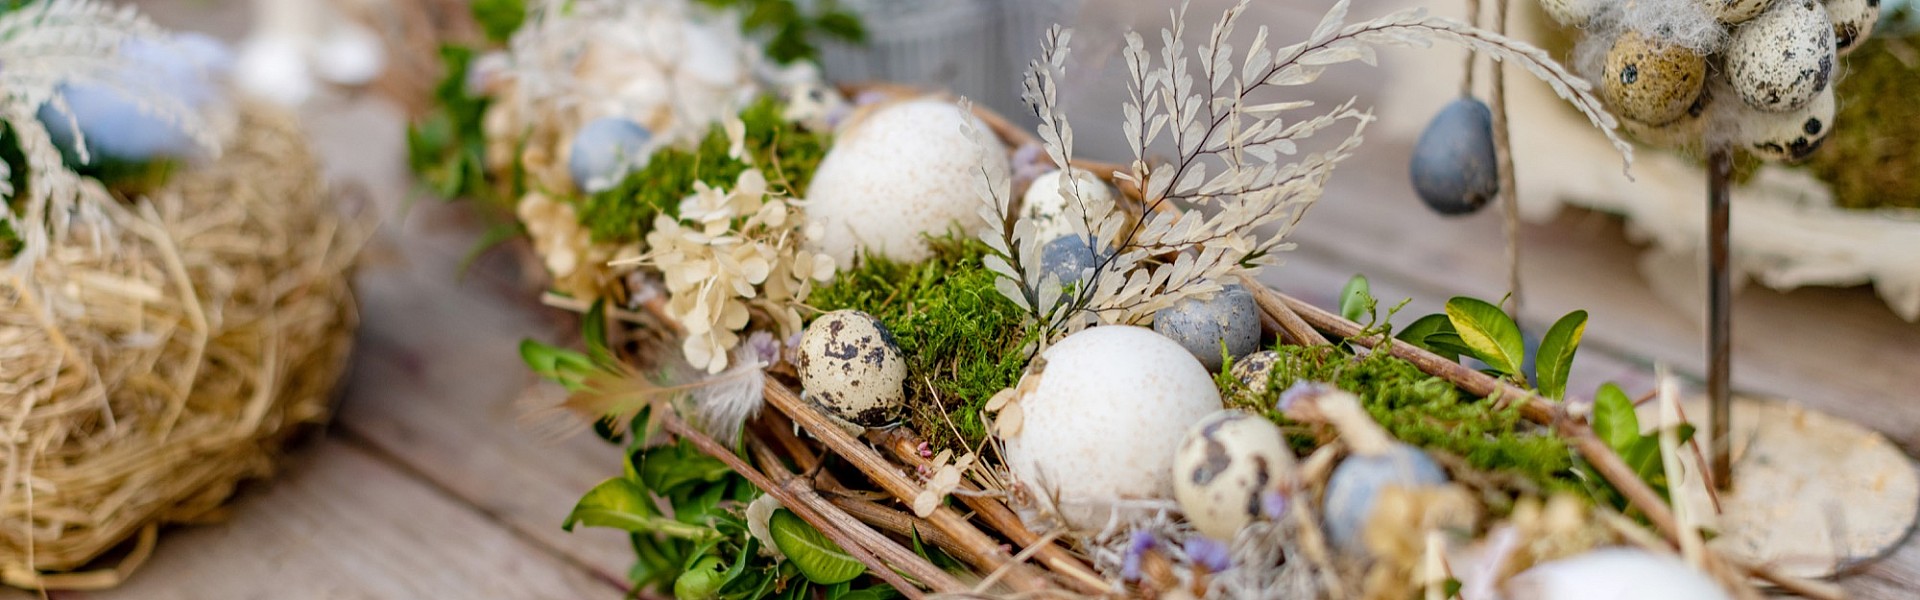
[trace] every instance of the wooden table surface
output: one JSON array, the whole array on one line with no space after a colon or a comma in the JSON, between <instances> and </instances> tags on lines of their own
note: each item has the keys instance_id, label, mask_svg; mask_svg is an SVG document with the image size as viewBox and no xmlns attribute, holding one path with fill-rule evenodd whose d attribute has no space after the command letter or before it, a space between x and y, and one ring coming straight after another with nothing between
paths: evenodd
<instances>
[{"instance_id":1,"label":"wooden table surface","mask_svg":"<svg viewBox=\"0 0 1920 600\"><path fill-rule=\"evenodd\" d=\"M498 252L456 277L458 264L486 226L466 210L419 195L405 171L400 115L382 100L364 97L324 99L306 112L334 179L363 188L385 221L358 280L364 322L337 418L329 429L295 448L278 478L246 488L227 523L167 530L152 561L116 591L46 593L60 599L620 598L630 557L623 535L605 530L560 531L559 524L579 494L619 471L620 451L588 435L550 440L525 426L526 396L550 395L519 362L515 345L524 338L564 341L572 321L534 303L519 262ZM1406 315L1432 313L1452 294L1499 298L1506 286L1499 222L1492 213L1446 222L1418 208L1403 180L1409 140L1379 138L1346 167L1296 236L1302 246L1266 277L1278 287L1325 306L1352 273L1366 273L1383 299L1415 298ZM1866 289L1808 289L1784 293L1749 287L1737 299L1735 381L1744 393L1790 398L1870 425L1910 451L1920 447L1920 369L1920 326L1899 321ZM1699 328L1689 317L1655 300L1634 268L1639 249L1624 241L1619 223L1605 216L1576 212L1524 231L1528 321L1540 323L1579 307L1593 316L1572 389L1590 390L1605 380L1645 391L1657 362L1691 375L1701 372ZM1857 598L1911 598L1920 587L1920 546L1912 543L1844 581ZM170 24L190 24L196 4L183 0ZM0 591L0 598L33 597L29 592Z\"/></svg>"}]
</instances>

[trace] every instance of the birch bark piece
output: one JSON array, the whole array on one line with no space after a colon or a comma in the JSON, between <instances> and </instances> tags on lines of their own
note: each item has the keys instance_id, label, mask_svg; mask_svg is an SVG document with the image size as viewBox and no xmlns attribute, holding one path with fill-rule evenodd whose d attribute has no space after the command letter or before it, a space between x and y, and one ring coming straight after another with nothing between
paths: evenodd
<instances>
[{"instance_id":1,"label":"birch bark piece","mask_svg":"<svg viewBox=\"0 0 1920 600\"><path fill-rule=\"evenodd\" d=\"M1881 434L1845 420L1784 401L1735 397L1732 414L1733 488L1720 494L1721 512L1715 515L1703 481L1704 466L1687 446L1680 451L1685 472L1676 484L1676 499L1695 521L1719 534L1707 544L1720 553L1803 579L1826 577L1883 557L1910 534L1920 509L1920 480L1912 460ZM1686 419L1700 429L1695 438L1704 457L1710 433L1704 397L1683 401ZM1649 429L1658 422L1656 402L1641 406L1642 423Z\"/></svg>"}]
</instances>

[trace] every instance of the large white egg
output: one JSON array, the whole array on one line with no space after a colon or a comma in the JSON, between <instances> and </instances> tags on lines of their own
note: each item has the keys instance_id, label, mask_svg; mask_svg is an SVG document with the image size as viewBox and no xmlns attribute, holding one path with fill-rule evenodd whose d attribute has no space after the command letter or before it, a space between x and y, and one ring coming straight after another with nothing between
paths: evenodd
<instances>
[{"instance_id":1,"label":"large white egg","mask_svg":"<svg viewBox=\"0 0 1920 600\"><path fill-rule=\"evenodd\" d=\"M1015 432L1002 432L1008 467L1028 493L1049 499L1067 525L1077 530L1097 531L1106 525L1118 500L1170 498L1174 457L1189 427L1221 408L1221 398L1206 370L1183 347L1146 328L1127 326L1099 326L1070 335L1040 354L1040 368L1024 377L1020 387L1029 391L1015 400L1021 423Z\"/></svg>"},{"instance_id":2,"label":"large white egg","mask_svg":"<svg viewBox=\"0 0 1920 600\"><path fill-rule=\"evenodd\" d=\"M944 233L957 226L970 235L984 224L978 214L982 201L976 193L976 184L983 176L983 167L996 175L992 179L1003 183L995 192L1003 199L1011 193L1007 183L1008 155L979 120L948 100L924 98L881 106L843 131L819 166L809 187L806 214L811 222L822 227L823 236L813 241L842 268L848 268L862 248L897 261L920 261L930 256L923 235ZM984 152L963 129L969 121L986 142Z\"/></svg>"},{"instance_id":3,"label":"large white egg","mask_svg":"<svg viewBox=\"0 0 1920 600\"><path fill-rule=\"evenodd\" d=\"M1721 600L1730 598L1729 594L1706 575L1675 558L1632 548L1613 547L1597 549L1580 555L1536 565L1514 576L1504 586L1508 597L1542 600L1608 600L1628 598L1639 600Z\"/></svg>"}]
</instances>

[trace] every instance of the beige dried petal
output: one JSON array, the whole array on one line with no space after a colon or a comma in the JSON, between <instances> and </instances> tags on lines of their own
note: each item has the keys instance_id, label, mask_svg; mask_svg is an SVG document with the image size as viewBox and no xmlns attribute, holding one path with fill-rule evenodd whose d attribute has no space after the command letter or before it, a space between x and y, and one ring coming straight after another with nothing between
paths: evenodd
<instances>
[{"instance_id":1,"label":"beige dried petal","mask_svg":"<svg viewBox=\"0 0 1920 600\"><path fill-rule=\"evenodd\" d=\"M921 518L926 518L933 514L940 505L944 496L929 489L923 490L917 494L913 502L913 508L915 515Z\"/></svg>"},{"instance_id":2,"label":"beige dried petal","mask_svg":"<svg viewBox=\"0 0 1920 600\"><path fill-rule=\"evenodd\" d=\"M1022 428L1024 419L1023 411L1018 403L1009 403L996 415L995 424L996 434L1003 439L1018 435Z\"/></svg>"},{"instance_id":3,"label":"beige dried petal","mask_svg":"<svg viewBox=\"0 0 1920 600\"><path fill-rule=\"evenodd\" d=\"M1013 400L1016 394L1015 388L1006 388L995 393L985 405L984 409L989 412L999 412Z\"/></svg>"}]
</instances>

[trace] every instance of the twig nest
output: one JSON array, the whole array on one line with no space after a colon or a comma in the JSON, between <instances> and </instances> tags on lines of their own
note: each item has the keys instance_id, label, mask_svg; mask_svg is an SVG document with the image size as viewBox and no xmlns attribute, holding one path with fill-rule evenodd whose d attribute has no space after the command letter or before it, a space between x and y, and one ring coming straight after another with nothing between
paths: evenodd
<instances>
[{"instance_id":1,"label":"twig nest","mask_svg":"<svg viewBox=\"0 0 1920 600\"><path fill-rule=\"evenodd\" d=\"M1752 110L1738 111L1738 127L1735 143L1760 158L1775 161L1796 161L1806 158L1819 148L1829 133L1835 116L1836 102L1834 90L1829 88L1817 94L1811 103L1799 109L1786 112L1772 112Z\"/></svg>"},{"instance_id":2,"label":"twig nest","mask_svg":"<svg viewBox=\"0 0 1920 600\"><path fill-rule=\"evenodd\" d=\"M1474 97L1462 97L1445 106L1427 126L1416 143L1410 163L1410 178L1417 195L1429 208L1442 215L1462 215L1474 212L1485 206L1500 191L1493 137L1491 111L1484 103Z\"/></svg>"},{"instance_id":3,"label":"twig nest","mask_svg":"<svg viewBox=\"0 0 1920 600\"><path fill-rule=\"evenodd\" d=\"M1342 551L1353 554L1364 554L1365 547L1363 536L1368 522L1372 519L1378 499L1383 491L1390 488L1409 489L1445 485L1448 481L1446 474L1430 457L1415 447L1402 443L1394 443L1384 451L1374 454L1356 454L1345 459L1335 468L1326 487L1324 501L1324 519L1329 536Z\"/></svg>"},{"instance_id":4,"label":"twig nest","mask_svg":"<svg viewBox=\"0 0 1920 600\"><path fill-rule=\"evenodd\" d=\"M1536 565L1514 576L1504 586L1507 597L1546 600L1593 600L1631 598L1638 600L1721 600L1731 598L1725 590L1703 573L1688 566L1676 558L1625 547L1609 547L1595 550L1572 557Z\"/></svg>"},{"instance_id":5,"label":"twig nest","mask_svg":"<svg viewBox=\"0 0 1920 600\"><path fill-rule=\"evenodd\" d=\"M1284 494L1294 477L1296 459L1278 427L1263 417L1238 410L1221 410L1205 418L1190 428L1175 458L1173 475L1175 496L1188 521L1203 534L1219 540L1231 541L1242 528L1259 518L1277 518L1284 505Z\"/></svg>"},{"instance_id":6,"label":"twig nest","mask_svg":"<svg viewBox=\"0 0 1920 600\"><path fill-rule=\"evenodd\" d=\"M861 311L841 310L825 314L808 325L802 337L799 368L803 387L808 398L842 419L866 427L882 426L897 421L904 407L904 388L907 372L905 360L892 335L875 317Z\"/></svg>"},{"instance_id":7,"label":"twig nest","mask_svg":"<svg viewBox=\"0 0 1920 600\"><path fill-rule=\"evenodd\" d=\"M966 132L966 126L985 133L987 126L952 102L929 97L882 105L847 126L816 170L809 189L807 217L825 233L814 242L842 268L850 267L857 253L863 249L898 261L915 262L930 257L924 235L943 233L957 226L969 232L985 224L978 213L977 183L984 175L998 187L992 191L1004 198L1009 193L1007 152L1000 144L988 141L983 149Z\"/></svg>"},{"instance_id":8,"label":"twig nest","mask_svg":"<svg viewBox=\"0 0 1920 600\"><path fill-rule=\"evenodd\" d=\"M1096 255L1085 239L1079 235L1070 233L1045 243L1041 250L1041 262L1043 273L1054 275L1062 286L1071 286L1082 282L1092 269L1096 268L1102 257Z\"/></svg>"},{"instance_id":9,"label":"twig nest","mask_svg":"<svg viewBox=\"0 0 1920 600\"><path fill-rule=\"evenodd\" d=\"M1840 56L1845 56L1867 39L1872 33L1881 13L1879 0L1826 0L1825 7L1833 26L1836 54Z\"/></svg>"},{"instance_id":10,"label":"twig nest","mask_svg":"<svg viewBox=\"0 0 1920 600\"><path fill-rule=\"evenodd\" d=\"M1642 35L1634 31L1627 31L1615 39L1607 54L1602 76L1601 91L1607 102L1626 118L1653 126L1667 124L1685 117L1701 94L1706 82L1706 57L1699 52Z\"/></svg>"},{"instance_id":11,"label":"twig nest","mask_svg":"<svg viewBox=\"0 0 1920 600\"><path fill-rule=\"evenodd\" d=\"M1085 531L1103 529L1120 501L1131 499L1165 499L1171 495L1174 456L1189 426L1221 408L1221 399L1205 369L1181 346L1143 327L1113 325L1093 327L1069 336L1044 351L1020 383L1018 396L1001 410L998 426L1009 469L1020 486L1072 528Z\"/></svg>"},{"instance_id":12,"label":"twig nest","mask_svg":"<svg viewBox=\"0 0 1920 600\"><path fill-rule=\"evenodd\" d=\"M37 115L69 165L76 167L114 162L143 163L159 159L186 159L204 154L202 146L183 127L155 107L174 107L190 111L203 111L228 100L223 81L234 62L228 49L219 41L201 34L175 34L163 40L131 38L119 48L125 64L113 74L114 85L85 82L62 83L58 92L70 112L62 112L50 102L41 106ZM89 154L82 162L78 142L83 142Z\"/></svg>"},{"instance_id":13,"label":"twig nest","mask_svg":"<svg viewBox=\"0 0 1920 600\"><path fill-rule=\"evenodd\" d=\"M587 123L576 132L569 147L568 170L576 188L588 193L598 192L613 187L631 170L644 164L648 144L652 139L651 131L626 117L601 117Z\"/></svg>"},{"instance_id":14,"label":"twig nest","mask_svg":"<svg viewBox=\"0 0 1920 600\"><path fill-rule=\"evenodd\" d=\"M1235 358L1249 354L1258 349L1261 331L1258 308L1250 291L1234 283L1207 298L1189 297L1155 313L1153 327L1155 331L1178 343L1190 353L1209 371L1218 371L1223 365L1222 353Z\"/></svg>"},{"instance_id":15,"label":"twig nest","mask_svg":"<svg viewBox=\"0 0 1920 600\"><path fill-rule=\"evenodd\" d=\"M1756 17L1773 4L1776 0L1704 0L1704 3L1719 22L1730 25L1743 23Z\"/></svg>"},{"instance_id":16,"label":"twig nest","mask_svg":"<svg viewBox=\"0 0 1920 600\"><path fill-rule=\"evenodd\" d=\"M1755 109L1778 112L1794 110L1805 106L1829 86L1835 59L1835 41L1833 24L1826 11L1817 0L1779 0L1757 17L1735 29L1724 52L1729 82L1744 102Z\"/></svg>"},{"instance_id":17,"label":"twig nest","mask_svg":"<svg viewBox=\"0 0 1920 600\"><path fill-rule=\"evenodd\" d=\"M1080 219L1082 215L1103 215L1114 202L1114 194L1107 184L1085 170L1074 169L1070 185L1079 196L1079 203L1062 191L1062 183L1065 178L1063 170L1055 170L1040 175L1033 180L1022 199L1023 216L1035 224L1035 235L1038 239L1047 240L1076 234L1071 220Z\"/></svg>"}]
</instances>

